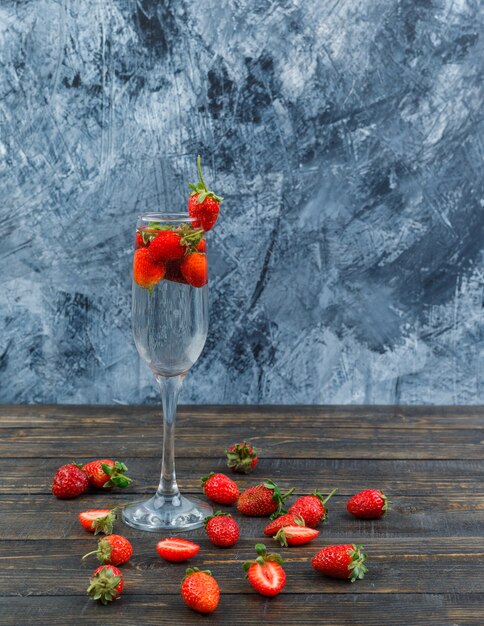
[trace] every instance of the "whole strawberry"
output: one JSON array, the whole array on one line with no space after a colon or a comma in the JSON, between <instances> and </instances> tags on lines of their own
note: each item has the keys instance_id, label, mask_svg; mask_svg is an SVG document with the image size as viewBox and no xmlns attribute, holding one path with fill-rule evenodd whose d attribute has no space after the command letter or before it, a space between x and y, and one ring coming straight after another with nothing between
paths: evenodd
<instances>
[{"instance_id":1,"label":"whole strawberry","mask_svg":"<svg viewBox=\"0 0 484 626\"><path fill-rule=\"evenodd\" d=\"M243 492L239 497L237 505L238 510L243 514L249 516L263 517L273 515L275 517L286 511L283 508L284 501L295 489L290 489L287 493L282 494L278 486L271 480L267 480L266 482L250 488Z\"/></svg>"},{"instance_id":2,"label":"whole strawberry","mask_svg":"<svg viewBox=\"0 0 484 626\"><path fill-rule=\"evenodd\" d=\"M123 577L121 571L116 567L109 565L103 565L94 570L91 576L87 592L94 600L98 600L104 605L118 598L122 593L124 585Z\"/></svg>"},{"instance_id":3,"label":"whole strawberry","mask_svg":"<svg viewBox=\"0 0 484 626\"><path fill-rule=\"evenodd\" d=\"M201 239L195 246L197 251L202 253L206 253L207 251L207 244L205 239Z\"/></svg>"},{"instance_id":4,"label":"whole strawberry","mask_svg":"<svg viewBox=\"0 0 484 626\"><path fill-rule=\"evenodd\" d=\"M328 576L345 579L349 579L353 582L364 577L367 569L364 564L366 556L361 545L346 544L336 545L328 546L319 551L312 559L312 566L318 571Z\"/></svg>"},{"instance_id":5,"label":"whole strawberry","mask_svg":"<svg viewBox=\"0 0 484 626\"><path fill-rule=\"evenodd\" d=\"M289 509L289 513L303 517L306 525L311 528L316 528L321 522L326 520L328 515L326 505L327 502L337 490L333 489L325 498L319 491L315 490L312 494L299 497Z\"/></svg>"},{"instance_id":6,"label":"whole strawberry","mask_svg":"<svg viewBox=\"0 0 484 626\"><path fill-rule=\"evenodd\" d=\"M203 287L208 281L208 267L207 258L205 254L197 252L192 252L183 258L180 265L181 274L189 285L199 288Z\"/></svg>"},{"instance_id":7,"label":"whole strawberry","mask_svg":"<svg viewBox=\"0 0 484 626\"><path fill-rule=\"evenodd\" d=\"M204 494L211 500L220 504L230 505L235 503L239 496L239 490L236 483L226 475L212 472L207 476L201 478Z\"/></svg>"},{"instance_id":8,"label":"whole strawberry","mask_svg":"<svg viewBox=\"0 0 484 626\"><path fill-rule=\"evenodd\" d=\"M133 264L133 280L140 286L147 289L151 292L154 286L164 277L166 269L164 263L155 263L151 258L149 248L142 247L135 250Z\"/></svg>"},{"instance_id":9,"label":"whole strawberry","mask_svg":"<svg viewBox=\"0 0 484 626\"><path fill-rule=\"evenodd\" d=\"M55 474L52 485L52 492L57 498L64 499L69 499L74 498L86 491L89 485L89 481L86 473L77 465L72 463L60 467Z\"/></svg>"},{"instance_id":10,"label":"whole strawberry","mask_svg":"<svg viewBox=\"0 0 484 626\"><path fill-rule=\"evenodd\" d=\"M116 535L112 534L103 538L98 541L98 546L97 550L88 553L82 557L84 559L92 554L96 555L101 564L109 564L117 566L128 561L132 555L133 552L131 544L126 538L120 535Z\"/></svg>"},{"instance_id":11,"label":"whole strawberry","mask_svg":"<svg viewBox=\"0 0 484 626\"><path fill-rule=\"evenodd\" d=\"M272 597L280 593L286 582L286 575L282 567L283 561L279 554L267 554L265 544L256 544L255 549L258 555L255 561L249 561L244 563L243 567L247 574L248 579L250 583L258 593L265 596Z\"/></svg>"},{"instance_id":12,"label":"whole strawberry","mask_svg":"<svg viewBox=\"0 0 484 626\"><path fill-rule=\"evenodd\" d=\"M256 450L248 442L243 442L231 445L226 452L227 462L227 466L235 472L248 474L254 470L258 462L258 458Z\"/></svg>"},{"instance_id":13,"label":"whole strawberry","mask_svg":"<svg viewBox=\"0 0 484 626\"><path fill-rule=\"evenodd\" d=\"M103 533L107 535L112 533L114 521L116 520L116 514L115 509L110 510L106 509L95 510L87 510L79 513L78 517L84 529L95 534Z\"/></svg>"},{"instance_id":14,"label":"whole strawberry","mask_svg":"<svg viewBox=\"0 0 484 626\"><path fill-rule=\"evenodd\" d=\"M302 517L292 514L288 513L280 516L276 518L267 524L263 531L266 536L273 536L277 534L282 527L297 524L305 525L305 521Z\"/></svg>"},{"instance_id":15,"label":"whole strawberry","mask_svg":"<svg viewBox=\"0 0 484 626\"><path fill-rule=\"evenodd\" d=\"M220 595L220 590L217 582L209 570L201 571L197 568L188 568L181 585L181 594L184 601L191 609L204 614L212 613L218 606Z\"/></svg>"},{"instance_id":16,"label":"whole strawberry","mask_svg":"<svg viewBox=\"0 0 484 626\"><path fill-rule=\"evenodd\" d=\"M213 544L220 547L229 547L234 545L237 541L240 534L240 530L237 523L230 514L219 511L204 519L205 529L208 537Z\"/></svg>"},{"instance_id":17,"label":"whole strawberry","mask_svg":"<svg viewBox=\"0 0 484 626\"><path fill-rule=\"evenodd\" d=\"M101 488L109 491L114 486L122 488L126 488L133 480L124 474L128 469L125 464L118 461L114 461L109 459L102 459L89 462L82 467L87 475L91 486L97 488Z\"/></svg>"},{"instance_id":18,"label":"whole strawberry","mask_svg":"<svg viewBox=\"0 0 484 626\"><path fill-rule=\"evenodd\" d=\"M187 248L182 242L182 235L172 230L163 230L151 242L149 248L149 254L151 258L155 263L178 260L184 256Z\"/></svg>"},{"instance_id":19,"label":"whole strawberry","mask_svg":"<svg viewBox=\"0 0 484 626\"><path fill-rule=\"evenodd\" d=\"M196 184L190 184L189 186L192 191L188 203L188 210L189 214L194 220L193 225L195 228L200 227L207 231L213 227L218 217L220 208L220 204L223 198L208 190L204 181L202 173L200 155L197 156L197 165L199 180Z\"/></svg>"},{"instance_id":20,"label":"whole strawberry","mask_svg":"<svg viewBox=\"0 0 484 626\"><path fill-rule=\"evenodd\" d=\"M367 489L351 497L347 504L347 510L356 517L362 519L377 519L383 516L388 511L389 502L386 496L383 492L375 489Z\"/></svg>"}]
</instances>

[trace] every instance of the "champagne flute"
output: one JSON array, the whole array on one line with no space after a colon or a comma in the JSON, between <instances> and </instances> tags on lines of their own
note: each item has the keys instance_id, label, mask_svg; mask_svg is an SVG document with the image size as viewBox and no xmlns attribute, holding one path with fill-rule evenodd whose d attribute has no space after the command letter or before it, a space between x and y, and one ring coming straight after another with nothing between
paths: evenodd
<instances>
[{"instance_id":1,"label":"champagne flute","mask_svg":"<svg viewBox=\"0 0 484 626\"><path fill-rule=\"evenodd\" d=\"M203 525L203 519L214 511L208 504L198 499L182 496L178 488L175 471L175 423L177 400L185 377L202 352L208 332L208 284L198 287L188 284L180 271L180 262L166 263L166 274L154 286L147 288L141 286L133 279L132 298L132 326L135 343L140 356L150 367L160 387L163 409L163 451L161 476L158 488L154 496L147 500L133 503L123 509L123 519L128 525L142 530L155 531L166 529L181 531L197 528ZM149 232L160 232L166 229L189 232L194 220L186 213L145 213L138 218L137 236L150 237ZM143 245L142 239L135 245Z\"/></svg>"}]
</instances>

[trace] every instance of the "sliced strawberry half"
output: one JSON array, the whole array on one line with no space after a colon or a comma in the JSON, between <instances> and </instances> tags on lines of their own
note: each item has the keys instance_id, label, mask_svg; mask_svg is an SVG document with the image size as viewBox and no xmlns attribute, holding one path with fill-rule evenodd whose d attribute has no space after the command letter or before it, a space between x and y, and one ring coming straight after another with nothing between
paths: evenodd
<instances>
[{"instance_id":1,"label":"sliced strawberry half","mask_svg":"<svg viewBox=\"0 0 484 626\"><path fill-rule=\"evenodd\" d=\"M280 529L284 526L299 524L303 526L305 525L304 519L300 516L294 515L296 514L284 514L270 522L264 529L263 533L267 536L273 536L277 534Z\"/></svg>"},{"instance_id":2,"label":"sliced strawberry half","mask_svg":"<svg viewBox=\"0 0 484 626\"><path fill-rule=\"evenodd\" d=\"M156 548L160 556L166 560L172 562L181 562L189 559L196 555L200 551L200 546L193 542L179 538L178 537L164 539L157 543Z\"/></svg>"},{"instance_id":3,"label":"sliced strawberry half","mask_svg":"<svg viewBox=\"0 0 484 626\"><path fill-rule=\"evenodd\" d=\"M79 513L78 518L84 529L95 534L102 533L108 535L113 532L113 524L116 519L116 514L115 509L110 510L108 509L99 509L97 510L87 510Z\"/></svg>"},{"instance_id":4,"label":"sliced strawberry half","mask_svg":"<svg viewBox=\"0 0 484 626\"><path fill-rule=\"evenodd\" d=\"M274 539L280 542L282 546L286 546L301 545L309 542L316 538L319 534L319 531L305 526L297 525L292 525L288 526L283 526L274 537Z\"/></svg>"},{"instance_id":5,"label":"sliced strawberry half","mask_svg":"<svg viewBox=\"0 0 484 626\"><path fill-rule=\"evenodd\" d=\"M243 567L247 574L247 578L256 591L262 595L271 597L277 595L284 588L286 581L286 575L282 567L283 559L277 554L267 554L265 544L256 544L255 548L258 555L255 561L251 561L244 563Z\"/></svg>"}]
</instances>

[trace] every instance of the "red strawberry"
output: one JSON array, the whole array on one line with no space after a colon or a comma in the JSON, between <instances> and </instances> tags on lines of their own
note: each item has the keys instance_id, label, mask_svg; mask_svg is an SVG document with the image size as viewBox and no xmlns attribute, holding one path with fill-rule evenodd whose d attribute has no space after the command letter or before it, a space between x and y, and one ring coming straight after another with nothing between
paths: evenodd
<instances>
[{"instance_id":1,"label":"red strawberry","mask_svg":"<svg viewBox=\"0 0 484 626\"><path fill-rule=\"evenodd\" d=\"M347 544L329 546L324 548L317 553L312 560L312 566L318 571L329 576L337 578L350 579L353 583L358 579L362 579L367 571L367 569L364 563L366 556L361 545Z\"/></svg>"},{"instance_id":2,"label":"red strawberry","mask_svg":"<svg viewBox=\"0 0 484 626\"><path fill-rule=\"evenodd\" d=\"M109 564L117 566L128 561L132 555L133 550L130 542L124 536L112 534L99 540L97 550L88 553L82 557L84 559L92 554L96 554L101 564Z\"/></svg>"},{"instance_id":3,"label":"red strawberry","mask_svg":"<svg viewBox=\"0 0 484 626\"><path fill-rule=\"evenodd\" d=\"M298 498L289 509L289 513L304 517L306 526L313 528L317 527L321 522L326 520L328 515L325 505L326 503L336 491L334 488L324 499L320 492L316 490L310 495L303 496Z\"/></svg>"},{"instance_id":4,"label":"red strawberry","mask_svg":"<svg viewBox=\"0 0 484 626\"><path fill-rule=\"evenodd\" d=\"M146 246L145 242L144 242L142 234L140 232L136 232L135 239L135 249L141 248Z\"/></svg>"},{"instance_id":5,"label":"red strawberry","mask_svg":"<svg viewBox=\"0 0 484 626\"><path fill-rule=\"evenodd\" d=\"M232 469L234 472L245 473L250 473L256 466L258 462L258 457L255 449L248 442L244 442L240 443L237 443L229 447L230 448L226 451L227 463L228 467Z\"/></svg>"},{"instance_id":6,"label":"red strawberry","mask_svg":"<svg viewBox=\"0 0 484 626\"><path fill-rule=\"evenodd\" d=\"M180 262L176 261L171 262L166 262L166 268L165 279L170 281L184 284L188 284L181 271Z\"/></svg>"},{"instance_id":7,"label":"red strawberry","mask_svg":"<svg viewBox=\"0 0 484 626\"><path fill-rule=\"evenodd\" d=\"M100 510L89 510L79 513L78 517L84 529L95 534L102 533L108 535L112 533L113 529L113 524L116 519L115 509L110 510L106 509L102 509Z\"/></svg>"},{"instance_id":8,"label":"red strawberry","mask_svg":"<svg viewBox=\"0 0 484 626\"><path fill-rule=\"evenodd\" d=\"M202 253L206 253L207 249L207 244L205 239L201 239L195 246L197 251Z\"/></svg>"},{"instance_id":9,"label":"red strawberry","mask_svg":"<svg viewBox=\"0 0 484 626\"><path fill-rule=\"evenodd\" d=\"M250 488L243 492L239 497L237 505L238 510L243 514L249 516L256 516L260 517L269 516L272 514L278 515L285 512L283 505L284 501L294 490L293 488L284 494L281 493L279 488L271 479L263 483Z\"/></svg>"},{"instance_id":10,"label":"red strawberry","mask_svg":"<svg viewBox=\"0 0 484 626\"><path fill-rule=\"evenodd\" d=\"M188 568L181 585L181 595L186 604L192 609L198 612L206 614L211 613L217 608L220 596L220 590L216 580L212 575L210 571L201 571L197 568Z\"/></svg>"},{"instance_id":11,"label":"red strawberry","mask_svg":"<svg viewBox=\"0 0 484 626\"><path fill-rule=\"evenodd\" d=\"M240 534L240 530L237 523L230 514L219 511L205 518L204 522L207 535L213 544L220 547L226 547L233 546L237 541Z\"/></svg>"},{"instance_id":12,"label":"red strawberry","mask_svg":"<svg viewBox=\"0 0 484 626\"><path fill-rule=\"evenodd\" d=\"M200 551L200 546L193 542L180 538L174 537L164 539L158 542L156 546L159 555L166 560L172 562L181 562L189 559L196 555Z\"/></svg>"},{"instance_id":13,"label":"red strawberry","mask_svg":"<svg viewBox=\"0 0 484 626\"><path fill-rule=\"evenodd\" d=\"M184 257L180 265L181 272L188 284L199 288L204 286L208 281L208 269L207 258L205 254L197 252L193 252Z\"/></svg>"},{"instance_id":14,"label":"red strawberry","mask_svg":"<svg viewBox=\"0 0 484 626\"><path fill-rule=\"evenodd\" d=\"M264 534L267 536L273 536L277 534L280 529L284 526L293 525L299 522L303 525L305 525L304 518L300 517L293 514L286 514L276 518L268 524L264 529Z\"/></svg>"},{"instance_id":15,"label":"red strawberry","mask_svg":"<svg viewBox=\"0 0 484 626\"><path fill-rule=\"evenodd\" d=\"M207 476L202 477L201 479L205 495L211 500L218 503L228 505L234 504L237 500L239 496L239 490L236 483L226 475L212 472Z\"/></svg>"},{"instance_id":16,"label":"red strawberry","mask_svg":"<svg viewBox=\"0 0 484 626\"><path fill-rule=\"evenodd\" d=\"M150 256L149 248L144 247L136 250L135 249L133 265L133 277L135 282L142 287L151 290L164 277L166 269L164 263L154 263Z\"/></svg>"},{"instance_id":17,"label":"red strawberry","mask_svg":"<svg viewBox=\"0 0 484 626\"><path fill-rule=\"evenodd\" d=\"M243 567L252 586L262 595L271 597L277 595L285 587L286 575L282 567L283 559L277 554L266 554L266 548L264 544L256 544L255 548L258 555L257 560L244 563Z\"/></svg>"},{"instance_id":18,"label":"red strawberry","mask_svg":"<svg viewBox=\"0 0 484 626\"><path fill-rule=\"evenodd\" d=\"M356 517L362 519L376 519L381 517L388 511L389 502L386 496L383 492L375 489L368 489L370 490L365 490L351 497L347 504L347 510Z\"/></svg>"},{"instance_id":19,"label":"red strawberry","mask_svg":"<svg viewBox=\"0 0 484 626\"><path fill-rule=\"evenodd\" d=\"M122 594L124 583L121 571L117 568L110 565L103 565L94 570L90 578L90 582L86 592L95 600L100 600L104 605L118 598Z\"/></svg>"},{"instance_id":20,"label":"red strawberry","mask_svg":"<svg viewBox=\"0 0 484 626\"><path fill-rule=\"evenodd\" d=\"M287 547L287 546L300 545L310 542L319 535L319 531L305 526L303 525L295 524L293 525L283 526L274 537L274 539L280 541L281 545Z\"/></svg>"},{"instance_id":21,"label":"red strawberry","mask_svg":"<svg viewBox=\"0 0 484 626\"><path fill-rule=\"evenodd\" d=\"M102 459L89 462L82 467L88 476L90 485L96 488L102 488L106 490L110 490L114 486L126 488L133 480L124 474L128 468L124 463L107 459Z\"/></svg>"},{"instance_id":22,"label":"red strawberry","mask_svg":"<svg viewBox=\"0 0 484 626\"><path fill-rule=\"evenodd\" d=\"M187 246L182 244L182 238L181 234L171 230L163 230L151 242L149 248L150 258L156 263L181 259L185 254Z\"/></svg>"},{"instance_id":23,"label":"red strawberry","mask_svg":"<svg viewBox=\"0 0 484 626\"><path fill-rule=\"evenodd\" d=\"M195 185L191 184L189 186L192 190L188 203L188 211L190 216L194 219L193 226L202 228L206 231L210 230L214 225L218 217L220 208L220 203L223 198L208 190L203 179L201 167L201 159L199 154L196 162L199 176L199 180Z\"/></svg>"},{"instance_id":24,"label":"red strawberry","mask_svg":"<svg viewBox=\"0 0 484 626\"><path fill-rule=\"evenodd\" d=\"M89 485L89 481L85 472L76 464L67 464L58 469L54 477L52 485L52 493L57 497L61 499L67 499L74 498L86 491Z\"/></svg>"}]
</instances>

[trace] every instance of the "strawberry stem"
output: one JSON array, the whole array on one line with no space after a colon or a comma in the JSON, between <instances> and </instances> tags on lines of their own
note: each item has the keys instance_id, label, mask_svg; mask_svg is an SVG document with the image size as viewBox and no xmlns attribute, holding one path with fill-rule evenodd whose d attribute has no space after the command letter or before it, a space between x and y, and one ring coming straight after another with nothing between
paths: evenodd
<instances>
[{"instance_id":1,"label":"strawberry stem","mask_svg":"<svg viewBox=\"0 0 484 626\"><path fill-rule=\"evenodd\" d=\"M204 190L208 192L208 190L204 181L202 172L201 163L201 158L200 153L197 157L197 168L199 176L199 179L203 186Z\"/></svg>"},{"instance_id":2,"label":"strawberry stem","mask_svg":"<svg viewBox=\"0 0 484 626\"><path fill-rule=\"evenodd\" d=\"M323 504L327 504L325 503L337 492L337 488L334 488L322 501Z\"/></svg>"}]
</instances>

